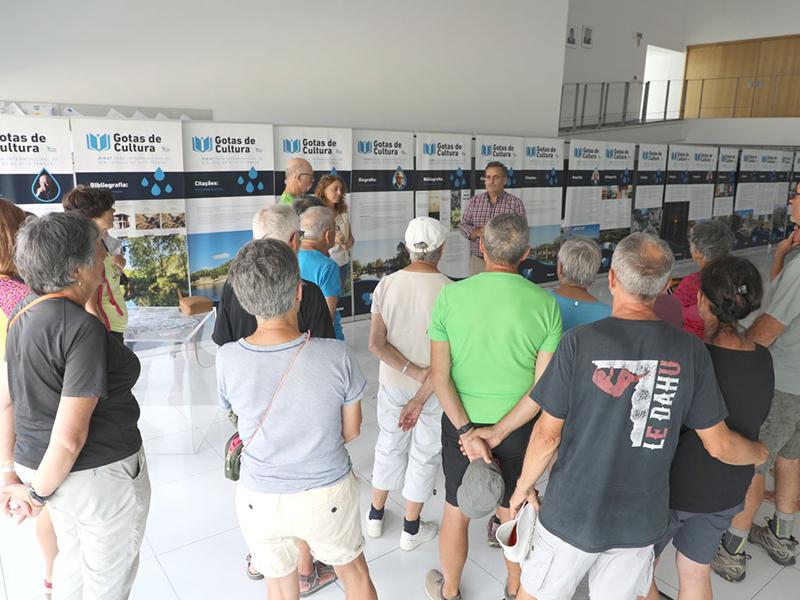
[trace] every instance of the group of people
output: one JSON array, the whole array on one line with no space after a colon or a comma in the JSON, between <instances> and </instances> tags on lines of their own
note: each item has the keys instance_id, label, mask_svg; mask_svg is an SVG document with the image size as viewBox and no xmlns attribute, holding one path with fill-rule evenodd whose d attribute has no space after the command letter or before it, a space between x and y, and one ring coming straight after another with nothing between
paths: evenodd
<instances>
[{"instance_id":1,"label":"group of people","mask_svg":"<svg viewBox=\"0 0 800 600\"><path fill-rule=\"evenodd\" d=\"M262 209L253 218L253 240L237 253L221 297L215 333L219 406L235 415L244 448L235 506L248 550L246 576L266 580L269 598L286 600L306 596L340 579L348 599L378 598L364 555L365 537L383 536L389 492L400 490L406 502L399 548L409 552L439 536L439 569L432 569L421 583L430 600L460 599L470 520L489 517L489 542L496 543L496 529L534 510L538 515L523 552L506 561L505 598L570 598L587 573L592 598L658 598L652 569L667 544L675 545L681 592L694 598L711 598L710 570L736 582L745 575L744 538L761 547L779 564L794 564L797 544L792 532L800 488L800 262L786 258L800 243L798 228L777 247L767 296L759 271L748 260L733 255L723 224L699 223L691 234L692 255L701 268L677 289L678 316L663 307L675 260L668 244L650 234L632 233L614 251L607 283L614 300L609 308L588 291L600 267L601 251L594 240L578 237L563 241L558 256L559 286L549 293L519 275L519 266L529 253L529 227L521 201L505 191L505 166L491 162L486 168L486 193L474 197L465 212L461 233L471 241L473 277L454 282L438 270L448 231L436 220L422 216L409 222L404 239L411 264L381 280L372 295L369 349L379 358L378 425L370 507L362 513L358 486L345 444L360 435L366 379L343 337L336 310L343 275L334 248L348 252L354 240L336 207L344 202L344 182L326 175L312 197L313 169L298 158L287 168L287 190L279 204ZM54 560L54 597L127 598L136 573L151 491L132 389L139 375L139 359L121 342L125 304L118 291L120 263L106 233L113 221L113 198L79 186L64 198L65 212L27 218L14 204L0 200L0 328L4 336L0 394L0 508L20 520L50 514ZM420 517L433 492L440 461L445 477L445 510L440 525ZM775 466L775 513L762 528L752 522L765 494L765 473ZM763 307L762 314L744 331L739 323ZM536 484L549 469L546 493L540 498ZM791 204L792 221L800 224L800 199Z\"/></svg>"}]
</instances>

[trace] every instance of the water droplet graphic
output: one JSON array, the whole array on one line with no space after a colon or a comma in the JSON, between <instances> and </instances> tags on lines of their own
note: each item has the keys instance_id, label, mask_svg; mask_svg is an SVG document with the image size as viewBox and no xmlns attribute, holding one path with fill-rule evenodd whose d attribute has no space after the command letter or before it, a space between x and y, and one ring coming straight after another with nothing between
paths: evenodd
<instances>
[{"instance_id":1,"label":"water droplet graphic","mask_svg":"<svg viewBox=\"0 0 800 600\"><path fill-rule=\"evenodd\" d=\"M148 187L149 186L149 182L147 178L145 177L143 177L141 181L141 185L144 187Z\"/></svg>"},{"instance_id":2,"label":"water droplet graphic","mask_svg":"<svg viewBox=\"0 0 800 600\"><path fill-rule=\"evenodd\" d=\"M452 181L454 180L454 176L452 173L450 176L450 180Z\"/></svg>"},{"instance_id":3,"label":"water droplet graphic","mask_svg":"<svg viewBox=\"0 0 800 600\"><path fill-rule=\"evenodd\" d=\"M462 178L461 183L462 185L466 185L466 179L464 178Z\"/></svg>"},{"instance_id":4,"label":"water droplet graphic","mask_svg":"<svg viewBox=\"0 0 800 600\"><path fill-rule=\"evenodd\" d=\"M264 186L262 182L259 182L257 187L259 191L264 189Z\"/></svg>"},{"instance_id":5,"label":"water droplet graphic","mask_svg":"<svg viewBox=\"0 0 800 600\"><path fill-rule=\"evenodd\" d=\"M456 172L459 177L463 174L461 167L458 167L457 172Z\"/></svg>"},{"instance_id":6,"label":"water droplet graphic","mask_svg":"<svg viewBox=\"0 0 800 600\"><path fill-rule=\"evenodd\" d=\"M154 196L159 196L161 193L161 189L157 183L156 182L151 189L151 194Z\"/></svg>"},{"instance_id":7,"label":"water droplet graphic","mask_svg":"<svg viewBox=\"0 0 800 600\"><path fill-rule=\"evenodd\" d=\"M172 186L169 184L167 184L165 188L166 193L171 193L173 190Z\"/></svg>"},{"instance_id":8,"label":"water droplet graphic","mask_svg":"<svg viewBox=\"0 0 800 600\"><path fill-rule=\"evenodd\" d=\"M333 167L330 172L331 175L336 175L338 173L336 168L334 167Z\"/></svg>"},{"instance_id":9,"label":"water droplet graphic","mask_svg":"<svg viewBox=\"0 0 800 600\"><path fill-rule=\"evenodd\" d=\"M248 173L249 178L252 179L256 179L257 175L258 175L257 170L253 167L251 167Z\"/></svg>"},{"instance_id":10,"label":"water droplet graphic","mask_svg":"<svg viewBox=\"0 0 800 600\"><path fill-rule=\"evenodd\" d=\"M158 167L154 174L154 178L158 181L163 181L165 177L165 175L163 171L160 167Z\"/></svg>"},{"instance_id":11,"label":"water droplet graphic","mask_svg":"<svg viewBox=\"0 0 800 600\"><path fill-rule=\"evenodd\" d=\"M252 193L254 190L255 189L252 183L253 182L248 182L246 188L245 188L248 193Z\"/></svg>"},{"instance_id":12,"label":"water droplet graphic","mask_svg":"<svg viewBox=\"0 0 800 600\"><path fill-rule=\"evenodd\" d=\"M243 177L240 176L237 180L238 184L240 184L240 185L244 183L244 181Z\"/></svg>"},{"instance_id":13,"label":"water droplet graphic","mask_svg":"<svg viewBox=\"0 0 800 600\"><path fill-rule=\"evenodd\" d=\"M54 201L60 196L61 188L58 181L46 168L42 168L33 181L31 187L31 191L34 197L41 202L49 203Z\"/></svg>"}]
</instances>

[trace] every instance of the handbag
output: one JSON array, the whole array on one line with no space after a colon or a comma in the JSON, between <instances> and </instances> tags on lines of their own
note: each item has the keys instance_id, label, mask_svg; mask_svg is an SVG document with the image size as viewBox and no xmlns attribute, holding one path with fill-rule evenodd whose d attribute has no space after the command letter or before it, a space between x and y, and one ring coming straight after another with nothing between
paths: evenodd
<instances>
[{"instance_id":1,"label":"handbag","mask_svg":"<svg viewBox=\"0 0 800 600\"><path fill-rule=\"evenodd\" d=\"M224 472L226 478L233 481L238 481L240 476L242 455L261 429L268 414L295 361L311 336L309 331L306 338L292 359L269 404L257 428L247 443L243 443L238 431L233 434L226 443L224 457L225 455Z\"/></svg>"}]
</instances>

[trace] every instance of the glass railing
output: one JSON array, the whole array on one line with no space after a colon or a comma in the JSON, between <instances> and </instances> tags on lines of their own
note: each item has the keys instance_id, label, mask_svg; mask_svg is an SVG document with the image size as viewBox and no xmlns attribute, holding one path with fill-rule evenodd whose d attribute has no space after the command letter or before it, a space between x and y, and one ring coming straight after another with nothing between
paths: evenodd
<instances>
[{"instance_id":1,"label":"glass railing","mask_svg":"<svg viewBox=\"0 0 800 600\"><path fill-rule=\"evenodd\" d=\"M559 127L560 131L572 131L700 118L800 117L800 73L783 75L675 80L632 81L564 84L562 88Z\"/></svg>"}]
</instances>

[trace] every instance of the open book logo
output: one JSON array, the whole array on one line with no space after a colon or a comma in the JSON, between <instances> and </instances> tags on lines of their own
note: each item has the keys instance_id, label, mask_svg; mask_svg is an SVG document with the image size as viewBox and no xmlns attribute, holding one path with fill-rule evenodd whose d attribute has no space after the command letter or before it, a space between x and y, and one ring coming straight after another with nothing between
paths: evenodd
<instances>
[{"instance_id":1,"label":"open book logo","mask_svg":"<svg viewBox=\"0 0 800 600\"><path fill-rule=\"evenodd\" d=\"M360 140L357 142L358 153L363 154L372 154L372 141Z\"/></svg>"},{"instance_id":2,"label":"open book logo","mask_svg":"<svg viewBox=\"0 0 800 600\"><path fill-rule=\"evenodd\" d=\"M107 150L110 148L110 143L109 134L103 134L101 135L89 133L86 136L87 148L99 152Z\"/></svg>"},{"instance_id":3,"label":"open book logo","mask_svg":"<svg viewBox=\"0 0 800 600\"><path fill-rule=\"evenodd\" d=\"M436 152L436 144L434 143L424 143L423 146L423 154L431 156L435 154Z\"/></svg>"},{"instance_id":4,"label":"open book logo","mask_svg":"<svg viewBox=\"0 0 800 600\"><path fill-rule=\"evenodd\" d=\"M299 153L300 149L300 139L283 139L283 148L284 152L291 154Z\"/></svg>"},{"instance_id":5,"label":"open book logo","mask_svg":"<svg viewBox=\"0 0 800 600\"><path fill-rule=\"evenodd\" d=\"M211 136L192 136L192 150L196 152L203 153L210 151L212 147L212 140Z\"/></svg>"}]
</instances>

